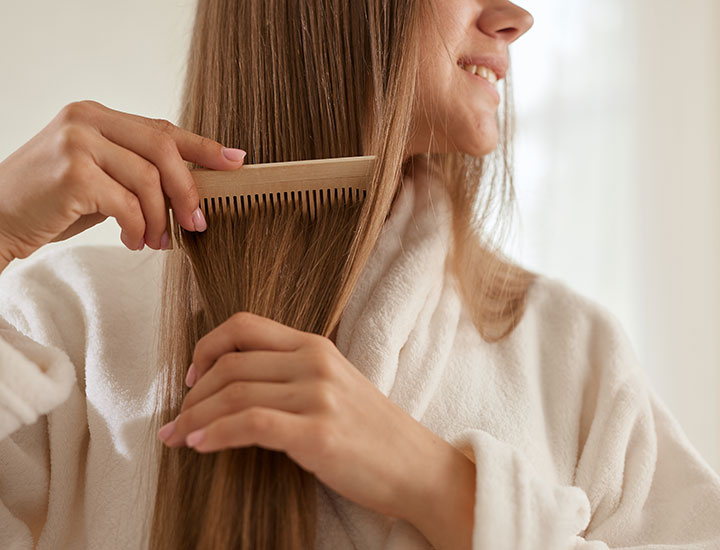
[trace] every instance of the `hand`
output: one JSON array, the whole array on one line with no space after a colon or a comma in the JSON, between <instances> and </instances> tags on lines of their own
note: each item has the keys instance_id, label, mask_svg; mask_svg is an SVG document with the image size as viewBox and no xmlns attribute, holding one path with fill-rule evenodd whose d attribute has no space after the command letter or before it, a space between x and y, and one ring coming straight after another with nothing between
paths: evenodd
<instances>
[{"instance_id":1,"label":"hand","mask_svg":"<svg viewBox=\"0 0 720 550\"><path fill-rule=\"evenodd\" d=\"M122 228L121 240L131 250L141 249L145 242L152 248L160 250L166 226L165 194L169 197L176 219L186 230L195 231L195 216L201 224L198 230L203 230L197 187L184 159L218 170L234 170L243 165L242 161L225 158L221 144L179 128L163 119L152 119L113 110L93 100L70 103L40 132L0 164L0 255L7 263L15 258L24 258L47 243L66 239L113 216Z\"/></svg>"},{"instance_id":2,"label":"hand","mask_svg":"<svg viewBox=\"0 0 720 550\"><path fill-rule=\"evenodd\" d=\"M433 459L439 442L449 445L387 398L343 356L329 339L312 333L303 332L266 318L242 311L234 315L198 341L194 351L192 369L197 380L185 397L179 416L160 430L159 435L170 448L188 445L202 453L255 445L268 449L283 451L299 465L341 495L361 505L387 515L401 517L405 515L409 494L418 484L418 478L427 473L427 458Z\"/></svg>"}]
</instances>

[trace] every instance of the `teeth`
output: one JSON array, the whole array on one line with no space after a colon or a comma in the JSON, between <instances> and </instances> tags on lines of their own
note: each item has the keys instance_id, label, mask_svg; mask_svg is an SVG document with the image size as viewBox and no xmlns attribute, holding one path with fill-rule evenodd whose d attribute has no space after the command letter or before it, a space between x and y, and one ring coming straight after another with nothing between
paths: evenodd
<instances>
[{"instance_id":1,"label":"teeth","mask_svg":"<svg viewBox=\"0 0 720 550\"><path fill-rule=\"evenodd\" d=\"M461 65L461 68L472 74L481 76L493 84L497 82L497 75L490 69L484 66L470 65Z\"/></svg>"}]
</instances>

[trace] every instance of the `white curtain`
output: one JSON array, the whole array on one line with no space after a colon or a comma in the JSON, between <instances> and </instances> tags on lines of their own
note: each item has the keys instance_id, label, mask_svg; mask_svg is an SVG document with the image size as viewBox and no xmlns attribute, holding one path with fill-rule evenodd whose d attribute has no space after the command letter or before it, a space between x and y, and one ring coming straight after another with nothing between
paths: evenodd
<instances>
[{"instance_id":1,"label":"white curtain","mask_svg":"<svg viewBox=\"0 0 720 550\"><path fill-rule=\"evenodd\" d=\"M517 116L515 170L520 216L508 251L527 266L566 281L572 287L608 307L622 321L656 390L673 412L693 444L713 468L720 473L720 2L716 0L687 0L681 3L665 0L532 0L514 2L534 14L535 26L511 47Z\"/></svg>"}]
</instances>

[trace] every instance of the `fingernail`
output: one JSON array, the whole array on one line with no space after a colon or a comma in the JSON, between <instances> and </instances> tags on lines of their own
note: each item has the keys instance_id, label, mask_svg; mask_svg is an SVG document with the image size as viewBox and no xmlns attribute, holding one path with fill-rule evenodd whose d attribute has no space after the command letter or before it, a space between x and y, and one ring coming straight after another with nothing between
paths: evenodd
<instances>
[{"instance_id":1,"label":"fingernail","mask_svg":"<svg viewBox=\"0 0 720 550\"><path fill-rule=\"evenodd\" d=\"M195 446L203 440L205 433L204 428L193 432L188 435L186 439L186 444L191 447Z\"/></svg>"},{"instance_id":2,"label":"fingernail","mask_svg":"<svg viewBox=\"0 0 720 550\"><path fill-rule=\"evenodd\" d=\"M137 248L138 252L139 251L143 249L144 249L145 243L144 237L140 242Z\"/></svg>"},{"instance_id":3,"label":"fingernail","mask_svg":"<svg viewBox=\"0 0 720 550\"><path fill-rule=\"evenodd\" d=\"M195 228L195 230L201 232L206 230L207 224L204 216L202 212L199 207L192 213L192 218Z\"/></svg>"},{"instance_id":4,"label":"fingernail","mask_svg":"<svg viewBox=\"0 0 720 550\"><path fill-rule=\"evenodd\" d=\"M161 239L161 249L164 249L162 250L168 249L169 245L169 237L167 231L165 231L162 236Z\"/></svg>"},{"instance_id":5,"label":"fingernail","mask_svg":"<svg viewBox=\"0 0 720 550\"><path fill-rule=\"evenodd\" d=\"M196 380L196 372L193 364L192 363L187 373L186 380L186 385L191 388L194 384Z\"/></svg>"},{"instance_id":6,"label":"fingernail","mask_svg":"<svg viewBox=\"0 0 720 550\"><path fill-rule=\"evenodd\" d=\"M236 162L242 161L246 155L246 151L239 149L222 147L222 151L223 155L229 160Z\"/></svg>"},{"instance_id":7,"label":"fingernail","mask_svg":"<svg viewBox=\"0 0 720 550\"><path fill-rule=\"evenodd\" d=\"M166 441L172 434L174 430L175 426L175 419L160 428L158 432L158 436L161 440Z\"/></svg>"}]
</instances>

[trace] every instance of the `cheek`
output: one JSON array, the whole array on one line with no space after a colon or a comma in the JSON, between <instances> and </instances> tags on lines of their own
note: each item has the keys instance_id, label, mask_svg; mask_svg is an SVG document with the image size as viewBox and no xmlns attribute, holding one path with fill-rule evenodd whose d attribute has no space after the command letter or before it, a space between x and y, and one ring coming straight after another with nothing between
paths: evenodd
<instances>
[{"instance_id":1,"label":"cheek","mask_svg":"<svg viewBox=\"0 0 720 550\"><path fill-rule=\"evenodd\" d=\"M451 149L455 149L479 156L489 153L496 147L498 136L496 117L497 108L481 89L476 86L458 69L450 68L450 70L421 70L421 78L417 96L420 102L418 106L423 125L428 124L434 128L436 137L441 145L447 140Z\"/></svg>"},{"instance_id":2,"label":"cheek","mask_svg":"<svg viewBox=\"0 0 720 550\"><path fill-rule=\"evenodd\" d=\"M468 86L467 78L457 79L453 92L447 95L447 100L444 108L453 121L454 125L481 130L496 126L496 118L497 108L486 92L471 81ZM460 73L460 77L466 76Z\"/></svg>"},{"instance_id":3,"label":"cheek","mask_svg":"<svg viewBox=\"0 0 720 550\"><path fill-rule=\"evenodd\" d=\"M446 70L441 70L433 66L428 66L420 70L417 96L420 101L419 106L421 111L427 111L428 115L431 119L437 117L436 112L445 109L448 101L452 96L452 87L448 85L449 76Z\"/></svg>"},{"instance_id":4,"label":"cheek","mask_svg":"<svg viewBox=\"0 0 720 550\"><path fill-rule=\"evenodd\" d=\"M481 127L487 127L488 121L493 122L496 115L497 109L491 98L483 88L479 86L460 69L445 72L442 82L438 83L439 90L437 95L440 99L441 109L448 118L455 125Z\"/></svg>"},{"instance_id":5,"label":"cheek","mask_svg":"<svg viewBox=\"0 0 720 550\"><path fill-rule=\"evenodd\" d=\"M466 88L458 87L458 92L454 97L454 101L446 106L452 122L449 126L449 132L457 143L457 148L467 153L477 156L483 156L493 151L496 147L498 142L497 109L484 95L481 91Z\"/></svg>"},{"instance_id":6,"label":"cheek","mask_svg":"<svg viewBox=\"0 0 720 550\"><path fill-rule=\"evenodd\" d=\"M469 114L467 102L467 91L459 86L463 83L453 74L444 67L440 70L428 69L421 75L423 79L418 95L419 101L419 110L423 117L427 117L430 125L434 127L436 132L444 132L445 128L450 133L457 130L458 122L466 118Z\"/></svg>"}]
</instances>

